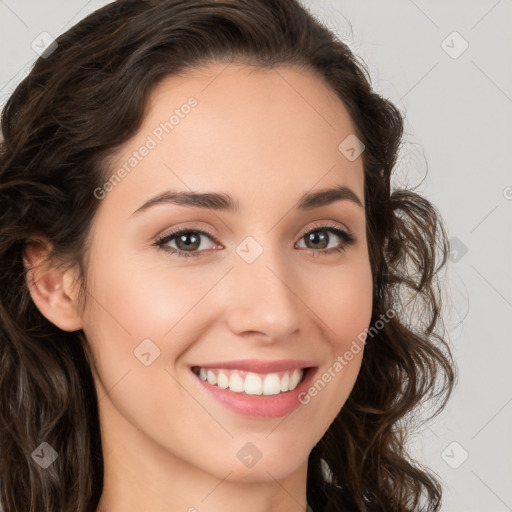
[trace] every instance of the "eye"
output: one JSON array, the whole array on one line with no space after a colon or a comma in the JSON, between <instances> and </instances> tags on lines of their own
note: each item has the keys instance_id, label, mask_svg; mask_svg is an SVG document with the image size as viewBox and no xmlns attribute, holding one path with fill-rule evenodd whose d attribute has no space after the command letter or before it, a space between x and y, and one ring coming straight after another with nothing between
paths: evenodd
<instances>
[{"instance_id":1,"label":"eye","mask_svg":"<svg viewBox=\"0 0 512 512\"><path fill-rule=\"evenodd\" d=\"M207 248L203 242L204 238L208 239L221 247L213 235L203 230L190 228L182 228L163 235L154 242L154 245L164 251L179 257L191 257L201 256L202 253L217 249ZM305 238L307 247L314 254L329 255L335 252L342 252L355 243L357 239L350 233L342 229L335 225L317 225L300 235L300 240ZM334 246L329 247L330 241L338 239ZM175 244L174 248L171 244Z\"/></svg>"},{"instance_id":2,"label":"eye","mask_svg":"<svg viewBox=\"0 0 512 512\"><path fill-rule=\"evenodd\" d=\"M213 235L205 231L196 229L186 228L188 229L179 229L166 234L159 238L154 244L163 250L172 254L176 254L180 257L199 256L206 250L201 240L205 237L216 242ZM173 248L168 246L168 244L175 242L177 247Z\"/></svg>"},{"instance_id":3,"label":"eye","mask_svg":"<svg viewBox=\"0 0 512 512\"><path fill-rule=\"evenodd\" d=\"M334 254L332 252L343 252L357 241L351 233L342 229L335 225L316 225L301 235L301 240L305 239L307 248L312 248L312 252L317 254L326 255ZM336 242L336 238L342 241L341 246L339 241L333 245L329 246L330 242L332 241ZM333 237L328 233L334 234L334 237Z\"/></svg>"}]
</instances>

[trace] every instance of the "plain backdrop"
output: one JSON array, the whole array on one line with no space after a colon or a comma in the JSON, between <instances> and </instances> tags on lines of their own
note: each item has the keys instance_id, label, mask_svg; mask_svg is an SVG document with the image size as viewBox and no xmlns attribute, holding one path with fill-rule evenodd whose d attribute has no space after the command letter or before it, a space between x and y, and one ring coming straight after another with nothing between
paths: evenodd
<instances>
[{"instance_id":1,"label":"plain backdrop","mask_svg":"<svg viewBox=\"0 0 512 512\"><path fill-rule=\"evenodd\" d=\"M406 140L394 180L394 187L422 183L418 190L438 207L449 230L451 254L445 282L453 303L447 312L446 323L459 369L459 382L446 410L411 439L410 448L413 456L427 465L441 477L445 488L444 510L450 512L512 512L512 394L511 349L512 288L511 284L512 198L511 146L512 140L512 0L453 1L439 0L303 0L304 4L350 45L369 67L375 89L396 104L406 118ZM37 45L50 36L56 37L93 11L110 2L89 0L0 0L0 107L37 58Z\"/></svg>"}]
</instances>

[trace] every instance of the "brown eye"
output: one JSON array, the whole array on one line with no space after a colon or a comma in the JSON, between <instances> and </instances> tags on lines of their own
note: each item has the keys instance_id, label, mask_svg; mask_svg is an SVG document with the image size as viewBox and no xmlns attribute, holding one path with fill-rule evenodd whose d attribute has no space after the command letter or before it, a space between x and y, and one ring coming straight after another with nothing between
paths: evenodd
<instances>
[{"instance_id":1,"label":"brown eye","mask_svg":"<svg viewBox=\"0 0 512 512\"><path fill-rule=\"evenodd\" d=\"M213 236L206 232L201 230L189 229L182 229L170 233L163 236L156 241L155 245L167 252L181 256L187 257L190 256L199 256L204 252L208 251L210 249L204 247L203 239L205 238L214 241ZM176 244L175 247L168 245L172 243Z\"/></svg>"},{"instance_id":2,"label":"brown eye","mask_svg":"<svg viewBox=\"0 0 512 512\"><path fill-rule=\"evenodd\" d=\"M310 249L321 254L330 254L334 251L344 251L350 246L354 244L356 240L354 236L350 233L341 229L336 226L317 226L300 236L302 241L304 238L306 247L305 248ZM334 245L330 244L334 241Z\"/></svg>"},{"instance_id":3,"label":"brown eye","mask_svg":"<svg viewBox=\"0 0 512 512\"><path fill-rule=\"evenodd\" d=\"M201 235L197 236L194 232L186 232L188 233L183 233L174 237L176 240L176 244L179 250L197 250L201 243Z\"/></svg>"},{"instance_id":4,"label":"brown eye","mask_svg":"<svg viewBox=\"0 0 512 512\"><path fill-rule=\"evenodd\" d=\"M309 248L318 249L323 249L327 248L330 239L329 235L326 230L321 231L319 230L305 235L306 244Z\"/></svg>"}]
</instances>

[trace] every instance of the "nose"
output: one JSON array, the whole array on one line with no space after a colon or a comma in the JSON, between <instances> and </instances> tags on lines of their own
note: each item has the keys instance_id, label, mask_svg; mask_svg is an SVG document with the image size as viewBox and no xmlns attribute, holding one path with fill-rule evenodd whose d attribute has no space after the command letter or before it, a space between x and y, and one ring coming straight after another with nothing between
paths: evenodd
<instances>
[{"instance_id":1,"label":"nose","mask_svg":"<svg viewBox=\"0 0 512 512\"><path fill-rule=\"evenodd\" d=\"M301 297L300 283L285 255L274 249L265 248L260 256L250 263L235 254L234 267L223 284L225 288L222 292L226 298L224 306L228 326L235 335L259 337L269 342L275 342L286 339L300 329L305 316L304 311L307 310Z\"/></svg>"}]
</instances>

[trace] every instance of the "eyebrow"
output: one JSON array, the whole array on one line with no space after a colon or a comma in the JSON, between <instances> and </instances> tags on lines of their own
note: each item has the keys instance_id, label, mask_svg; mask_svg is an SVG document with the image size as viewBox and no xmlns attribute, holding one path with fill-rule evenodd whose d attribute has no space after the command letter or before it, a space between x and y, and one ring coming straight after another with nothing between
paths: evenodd
<instances>
[{"instance_id":1,"label":"eyebrow","mask_svg":"<svg viewBox=\"0 0 512 512\"><path fill-rule=\"evenodd\" d=\"M238 200L225 193L184 191L168 190L150 199L131 214L131 216L138 215L144 211L156 205L163 204L170 204L223 211L235 213L239 212L240 206ZM319 191L309 192L302 195L298 202L297 209L305 211L331 204L337 201L346 200L351 202L364 209L363 204L356 194L350 188L340 185L333 188L325 189Z\"/></svg>"}]
</instances>

